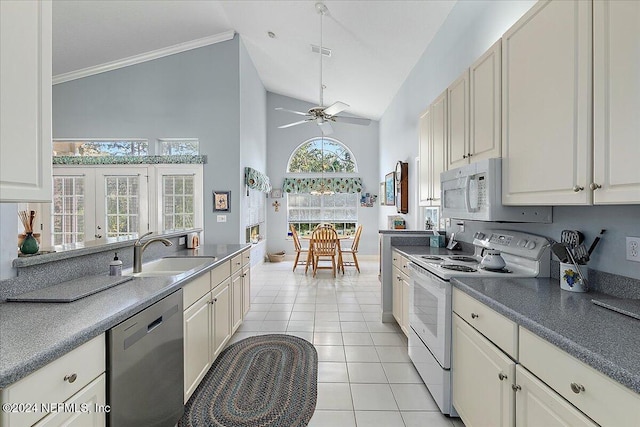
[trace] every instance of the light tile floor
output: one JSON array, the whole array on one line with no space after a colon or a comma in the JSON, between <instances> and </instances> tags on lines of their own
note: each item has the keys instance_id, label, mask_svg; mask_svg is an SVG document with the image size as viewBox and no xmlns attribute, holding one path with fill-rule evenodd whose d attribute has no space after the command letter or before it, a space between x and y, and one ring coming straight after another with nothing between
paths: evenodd
<instances>
[{"instance_id":1,"label":"light tile floor","mask_svg":"<svg viewBox=\"0 0 640 427\"><path fill-rule=\"evenodd\" d=\"M407 340L396 323L382 323L380 311L380 286L377 262L362 261L360 275L352 267L334 279L330 270L319 270L315 279L311 273L304 275L304 265L292 273L292 261L278 263L265 263L253 268L251 280L251 308L243 324L233 336L230 343L250 336L269 333L283 333L301 337L313 343L318 353L319 362L317 406L308 427L465 427L458 418L449 418L441 414L407 355Z\"/></svg>"}]
</instances>

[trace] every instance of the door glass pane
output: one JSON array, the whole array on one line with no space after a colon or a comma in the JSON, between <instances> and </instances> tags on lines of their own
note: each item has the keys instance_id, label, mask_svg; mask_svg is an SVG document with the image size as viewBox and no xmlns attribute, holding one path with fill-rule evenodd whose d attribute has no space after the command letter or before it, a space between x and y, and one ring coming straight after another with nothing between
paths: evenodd
<instances>
[{"instance_id":1,"label":"door glass pane","mask_svg":"<svg viewBox=\"0 0 640 427\"><path fill-rule=\"evenodd\" d=\"M192 228L195 221L195 212L194 175L164 175L162 178L162 187L164 190L162 197L164 231L175 230L182 230Z\"/></svg>"},{"instance_id":2,"label":"door glass pane","mask_svg":"<svg viewBox=\"0 0 640 427\"><path fill-rule=\"evenodd\" d=\"M119 237L128 236L132 237L139 232L139 182L140 176L109 176L105 177L106 200L106 220L107 228L106 233L107 237Z\"/></svg>"},{"instance_id":3,"label":"door glass pane","mask_svg":"<svg viewBox=\"0 0 640 427\"><path fill-rule=\"evenodd\" d=\"M79 242L84 241L85 231L84 226L85 224L84 219L85 178L82 176L53 176L53 197L51 221L51 241L53 245Z\"/></svg>"}]
</instances>

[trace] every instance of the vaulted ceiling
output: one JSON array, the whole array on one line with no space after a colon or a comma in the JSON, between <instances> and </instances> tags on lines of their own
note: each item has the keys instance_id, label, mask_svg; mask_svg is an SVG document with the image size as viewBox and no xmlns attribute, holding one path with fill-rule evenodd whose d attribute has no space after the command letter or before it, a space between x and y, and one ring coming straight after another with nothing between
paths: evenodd
<instances>
[{"instance_id":1,"label":"vaulted ceiling","mask_svg":"<svg viewBox=\"0 0 640 427\"><path fill-rule=\"evenodd\" d=\"M109 0L53 0L53 72L55 76L108 63L231 31L239 33L266 89L272 92L314 103L319 103L319 54L311 52L311 44L320 45L320 15L316 12L315 1L255 1L159 0L131 1ZM323 82L326 86L324 104L329 105L338 100L351 105L347 112L378 120L403 82L430 42L455 4L455 0L435 1L430 0L414 1L344 1L329 0L324 2L330 12L323 20L323 45L332 51L331 57L323 59Z\"/></svg>"}]
</instances>

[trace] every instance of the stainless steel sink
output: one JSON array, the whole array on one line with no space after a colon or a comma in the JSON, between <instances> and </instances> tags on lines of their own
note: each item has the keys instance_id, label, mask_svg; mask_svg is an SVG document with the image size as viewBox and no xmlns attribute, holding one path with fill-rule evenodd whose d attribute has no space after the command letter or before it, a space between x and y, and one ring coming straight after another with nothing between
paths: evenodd
<instances>
[{"instance_id":1,"label":"stainless steel sink","mask_svg":"<svg viewBox=\"0 0 640 427\"><path fill-rule=\"evenodd\" d=\"M195 271L216 260L216 257L167 257L146 263L142 265L142 271L138 273L133 273L132 276L137 277L151 277L174 276L193 270Z\"/></svg>"}]
</instances>

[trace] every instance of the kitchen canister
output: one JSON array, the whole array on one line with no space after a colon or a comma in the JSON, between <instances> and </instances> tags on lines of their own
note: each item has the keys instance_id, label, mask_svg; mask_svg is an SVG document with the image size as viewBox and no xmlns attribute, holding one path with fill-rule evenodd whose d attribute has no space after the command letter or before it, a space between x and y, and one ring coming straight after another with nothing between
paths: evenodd
<instances>
[{"instance_id":1,"label":"kitchen canister","mask_svg":"<svg viewBox=\"0 0 640 427\"><path fill-rule=\"evenodd\" d=\"M573 264L569 263L564 263L560 262L560 281L561 289L573 292L588 292L587 274L587 270L586 266L580 269L580 273L582 273L582 278Z\"/></svg>"},{"instance_id":2,"label":"kitchen canister","mask_svg":"<svg viewBox=\"0 0 640 427\"><path fill-rule=\"evenodd\" d=\"M445 245L445 238L446 236L442 234L437 234L439 235L435 235L429 236L430 242L430 247L444 247Z\"/></svg>"}]
</instances>

